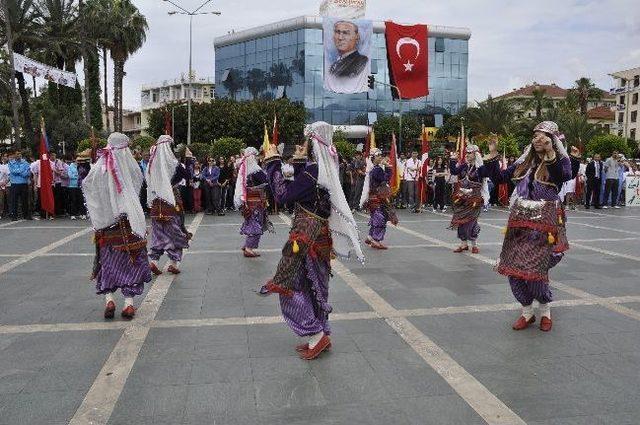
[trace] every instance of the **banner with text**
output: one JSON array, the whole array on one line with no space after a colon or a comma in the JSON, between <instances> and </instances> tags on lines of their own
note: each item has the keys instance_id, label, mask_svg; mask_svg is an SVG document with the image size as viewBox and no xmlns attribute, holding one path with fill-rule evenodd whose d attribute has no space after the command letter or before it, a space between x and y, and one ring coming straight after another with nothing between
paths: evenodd
<instances>
[{"instance_id":1,"label":"banner with text","mask_svg":"<svg viewBox=\"0 0 640 425\"><path fill-rule=\"evenodd\" d=\"M368 91L368 77L371 72L371 47L373 32L372 20L351 20L335 18L324 18L323 26L324 42L324 86L325 90L337 93L359 93Z\"/></svg>"},{"instance_id":2,"label":"banner with text","mask_svg":"<svg viewBox=\"0 0 640 425\"><path fill-rule=\"evenodd\" d=\"M14 67L15 71L24 73L36 77L43 78L51 82L73 88L75 87L77 77L75 73L61 70L39 62L22 55L14 52Z\"/></svg>"}]
</instances>

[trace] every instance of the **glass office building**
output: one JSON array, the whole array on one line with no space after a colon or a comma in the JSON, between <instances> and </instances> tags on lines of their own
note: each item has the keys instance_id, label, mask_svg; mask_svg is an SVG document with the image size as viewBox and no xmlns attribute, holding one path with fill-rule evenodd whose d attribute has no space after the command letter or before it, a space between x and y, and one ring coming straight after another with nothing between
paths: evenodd
<instances>
[{"instance_id":1,"label":"glass office building","mask_svg":"<svg viewBox=\"0 0 640 425\"><path fill-rule=\"evenodd\" d=\"M257 98L275 98L285 94L290 100L303 102L309 113L309 122L322 120L335 125L366 124L368 113L389 114L397 112L399 107L398 102L392 99L390 88L378 84L367 93L351 94L336 94L323 89L323 50L322 17L305 16L229 34L215 39L215 97L234 97L238 100ZM403 101L403 112L413 111L425 115L454 114L467 103L468 44L470 33L468 29L429 25L429 97ZM383 22L373 22L372 71L377 81L389 82L389 75Z\"/></svg>"}]
</instances>

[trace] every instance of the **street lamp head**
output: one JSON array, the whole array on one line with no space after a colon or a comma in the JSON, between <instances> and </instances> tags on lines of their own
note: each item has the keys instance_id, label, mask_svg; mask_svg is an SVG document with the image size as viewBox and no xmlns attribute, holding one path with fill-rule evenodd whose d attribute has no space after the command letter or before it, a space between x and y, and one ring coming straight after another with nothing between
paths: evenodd
<instances>
[{"instance_id":1,"label":"street lamp head","mask_svg":"<svg viewBox=\"0 0 640 425\"><path fill-rule=\"evenodd\" d=\"M168 14L169 15L173 15L177 13L178 12L173 11L169 11ZM165 1L167 0L163 0Z\"/></svg>"}]
</instances>

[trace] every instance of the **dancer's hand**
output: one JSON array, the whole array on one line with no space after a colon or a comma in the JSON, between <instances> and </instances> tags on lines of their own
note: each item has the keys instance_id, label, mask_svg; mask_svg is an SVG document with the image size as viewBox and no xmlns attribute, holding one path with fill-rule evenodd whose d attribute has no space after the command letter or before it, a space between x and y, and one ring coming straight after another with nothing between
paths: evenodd
<instances>
[{"instance_id":1,"label":"dancer's hand","mask_svg":"<svg viewBox=\"0 0 640 425\"><path fill-rule=\"evenodd\" d=\"M450 155L450 159L457 160L458 158L458 153L456 152L451 152Z\"/></svg>"},{"instance_id":2,"label":"dancer's hand","mask_svg":"<svg viewBox=\"0 0 640 425\"><path fill-rule=\"evenodd\" d=\"M580 157L581 155L580 149L575 146L572 146L571 149L570 154L575 157Z\"/></svg>"},{"instance_id":3,"label":"dancer's hand","mask_svg":"<svg viewBox=\"0 0 640 425\"><path fill-rule=\"evenodd\" d=\"M489 154L491 156L493 156L498 153L498 147L497 149L498 144L498 140L497 136L494 135L488 142Z\"/></svg>"}]
</instances>

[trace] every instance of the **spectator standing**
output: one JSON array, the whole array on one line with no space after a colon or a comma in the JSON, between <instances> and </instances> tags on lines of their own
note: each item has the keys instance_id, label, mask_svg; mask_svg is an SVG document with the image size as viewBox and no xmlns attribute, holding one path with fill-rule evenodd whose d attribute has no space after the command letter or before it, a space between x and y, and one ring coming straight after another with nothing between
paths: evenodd
<instances>
[{"instance_id":1,"label":"spectator standing","mask_svg":"<svg viewBox=\"0 0 640 425\"><path fill-rule=\"evenodd\" d=\"M354 184L352 188L350 207L353 210L359 209L359 204L363 189L366 172L366 162L363 156L362 152L357 151L351 163L351 170Z\"/></svg>"},{"instance_id":2,"label":"spectator standing","mask_svg":"<svg viewBox=\"0 0 640 425\"><path fill-rule=\"evenodd\" d=\"M446 182L448 167L446 167L443 158L439 156L440 157L436 157L435 162L433 167L434 177L434 189L433 212L440 210L440 212L446 211L445 198L446 186Z\"/></svg>"},{"instance_id":3,"label":"spectator standing","mask_svg":"<svg viewBox=\"0 0 640 425\"><path fill-rule=\"evenodd\" d=\"M219 192L218 182L220 171L216 164L215 160L212 158L208 158L208 163L206 168L202 172L202 177L204 185L205 195L206 213L211 215L218 210L216 208L216 192Z\"/></svg>"},{"instance_id":4,"label":"spectator standing","mask_svg":"<svg viewBox=\"0 0 640 425\"><path fill-rule=\"evenodd\" d=\"M193 196L193 204L194 212L198 213L202 211L202 188L201 190L202 183L201 178L202 176L200 163L196 163L194 167L194 175L191 184Z\"/></svg>"},{"instance_id":5,"label":"spectator standing","mask_svg":"<svg viewBox=\"0 0 640 425\"><path fill-rule=\"evenodd\" d=\"M418 157L418 151L413 151L410 158L405 161L403 173L404 202L406 203L407 207L415 211L419 203L416 197L417 191L417 184L422 166L422 162Z\"/></svg>"},{"instance_id":6,"label":"spectator standing","mask_svg":"<svg viewBox=\"0 0 640 425\"><path fill-rule=\"evenodd\" d=\"M620 208L618 205L619 171L621 165L619 162L620 157L618 152L614 151L612 155L604 162L604 169L606 178L605 185L605 192L603 204L603 208L608 208L607 204L610 198L611 208Z\"/></svg>"},{"instance_id":7,"label":"spectator standing","mask_svg":"<svg viewBox=\"0 0 640 425\"><path fill-rule=\"evenodd\" d=\"M10 208L9 213L12 221L17 221L18 209L18 201L20 199L23 217L28 220L32 219L28 206L28 180L30 176L30 164L22 158L22 151L16 150L12 158L8 163L10 185L9 200L9 204Z\"/></svg>"},{"instance_id":8,"label":"spectator standing","mask_svg":"<svg viewBox=\"0 0 640 425\"><path fill-rule=\"evenodd\" d=\"M595 154L593 160L586 166L585 173L587 181L585 208L589 209L592 202L596 209L600 209L600 190L604 172L604 166L601 160L600 154Z\"/></svg>"},{"instance_id":9,"label":"spectator standing","mask_svg":"<svg viewBox=\"0 0 640 425\"><path fill-rule=\"evenodd\" d=\"M220 192L220 202L218 215L222 216L226 214L225 213L227 206L227 201L229 189L229 185L232 179L233 170L232 169L227 162L224 157L219 157L219 161L220 174L219 178Z\"/></svg>"},{"instance_id":10,"label":"spectator standing","mask_svg":"<svg viewBox=\"0 0 640 425\"><path fill-rule=\"evenodd\" d=\"M65 183L67 183L68 175L68 167L64 161L58 159L55 152L51 152L50 155L52 163L53 181L54 186L53 190L56 216L60 216L65 214L66 196L66 190Z\"/></svg>"}]
</instances>

